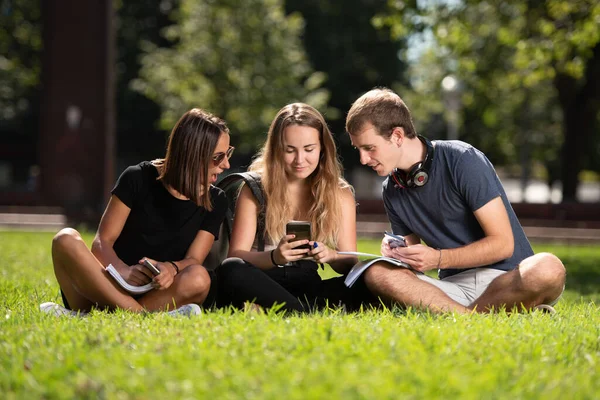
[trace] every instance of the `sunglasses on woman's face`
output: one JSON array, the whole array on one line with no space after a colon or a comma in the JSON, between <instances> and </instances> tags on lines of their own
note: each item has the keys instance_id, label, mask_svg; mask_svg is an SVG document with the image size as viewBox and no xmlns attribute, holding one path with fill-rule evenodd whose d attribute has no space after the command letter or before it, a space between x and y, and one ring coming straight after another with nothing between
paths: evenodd
<instances>
[{"instance_id":1,"label":"sunglasses on woman's face","mask_svg":"<svg viewBox=\"0 0 600 400\"><path fill-rule=\"evenodd\" d=\"M214 155L213 155L212 159L213 161L213 165L216 166L220 165L224 160L225 159L230 159L236 147L230 146L226 152L222 153L218 153Z\"/></svg>"}]
</instances>

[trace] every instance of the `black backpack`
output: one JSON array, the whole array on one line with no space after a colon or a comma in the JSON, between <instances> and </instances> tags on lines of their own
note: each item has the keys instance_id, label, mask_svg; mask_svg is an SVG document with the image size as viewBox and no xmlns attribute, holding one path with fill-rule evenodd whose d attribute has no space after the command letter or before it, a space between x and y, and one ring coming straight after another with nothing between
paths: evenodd
<instances>
[{"instance_id":1,"label":"black backpack","mask_svg":"<svg viewBox=\"0 0 600 400\"><path fill-rule=\"evenodd\" d=\"M232 173L222 179L216 186L224 191L228 202L225 218L220 228L219 239L215 241L210 251L205 260L204 265L208 270L213 270L217 268L227 255L232 228L237 198L242 184L245 183L251 190L259 204L260 208L257 221L258 251L264 251L265 239L265 204L264 197L259 175L254 172L243 172L239 173Z\"/></svg>"}]
</instances>

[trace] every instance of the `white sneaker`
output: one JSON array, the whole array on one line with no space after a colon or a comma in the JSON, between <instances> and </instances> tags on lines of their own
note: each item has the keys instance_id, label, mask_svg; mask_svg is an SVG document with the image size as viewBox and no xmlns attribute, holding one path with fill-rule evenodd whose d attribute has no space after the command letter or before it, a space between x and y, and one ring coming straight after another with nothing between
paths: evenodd
<instances>
[{"instance_id":1,"label":"white sneaker","mask_svg":"<svg viewBox=\"0 0 600 400\"><path fill-rule=\"evenodd\" d=\"M534 307L533 306L533 311L535 311L537 310L543 313L554 314L556 314L556 310L551 305L545 304L541 304Z\"/></svg>"},{"instance_id":2,"label":"white sneaker","mask_svg":"<svg viewBox=\"0 0 600 400\"><path fill-rule=\"evenodd\" d=\"M46 302L39 305L42 312L56 316L82 317L86 317L89 313L82 311L76 311L68 309L56 303L52 302Z\"/></svg>"},{"instance_id":3,"label":"white sneaker","mask_svg":"<svg viewBox=\"0 0 600 400\"><path fill-rule=\"evenodd\" d=\"M171 311L169 311L166 313L172 316L180 316L180 315L189 317L202 314L202 310L201 309L197 304L191 303L192 304L187 304L176 309Z\"/></svg>"}]
</instances>

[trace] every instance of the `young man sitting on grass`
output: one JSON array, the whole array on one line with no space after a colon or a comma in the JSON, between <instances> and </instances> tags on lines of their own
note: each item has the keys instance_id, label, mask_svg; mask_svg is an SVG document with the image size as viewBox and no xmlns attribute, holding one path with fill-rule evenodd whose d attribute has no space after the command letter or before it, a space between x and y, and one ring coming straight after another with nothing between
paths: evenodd
<instances>
[{"instance_id":1,"label":"young man sitting on grass","mask_svg":"<svg viewBox=\"0 0 600 400\"><path fill-rule=\"evenodd\" d=\"M364 278L368 288L382 299L407 306L422 307L437 312L487 312L500 309L517 310L539 308L554 313L552 306L564 291L565 269L558 257L548 253L534 254L491 163L482 152L461 141L430 141L416 133L409 109L398 95L387 89L374 89L360 97L352 106L347 116L346 127L353 144L359 151L361 164L370 166L379 176L388 176L383 185L384 205L394 233L405 236L408 247L391 248L385 238L381 247L382 254L408 263L414 270L398 268L386 262L378 262L365 271ZM440 280L429 277L423 272L437 268Z\"/></svg>"}]
</instances>

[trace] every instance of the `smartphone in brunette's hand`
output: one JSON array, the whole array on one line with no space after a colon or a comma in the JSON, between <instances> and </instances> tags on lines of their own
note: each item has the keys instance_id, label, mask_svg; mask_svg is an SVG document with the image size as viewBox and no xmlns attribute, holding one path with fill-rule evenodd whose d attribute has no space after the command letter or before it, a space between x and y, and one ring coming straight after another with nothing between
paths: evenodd
<instances>
[{"instance_id":1,"label":"smartphone in brunette's hand","mask_svg":"<svg viewBox=\"0 0 600 400\"><path fill-rule=\"evenodd\" d=\"M286 226L286 235L294 234L295 238L291 241L296 241L305 239L307 240L311 240L311 223L307 221L289 221ZM295 248L302 249L312 249L309 243L297 247Z\"/></svg>"},{"instance_id":2,"label":"smartphone in brunette's hand","mask_svg":"<svg viewBox=\"0 0 600 400\"><path fill-rule=\"evenodd\" d=\"M160 274L160 270L149 261L150 260L145 259L142 261L142 265L143 265L149 269L152 273L155 276Z\"/></svg>"}]
</instances>

